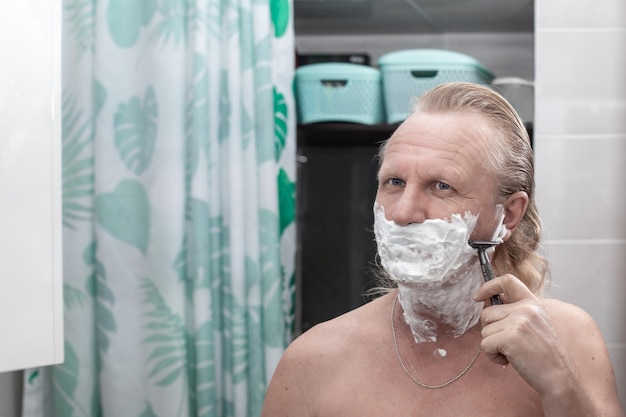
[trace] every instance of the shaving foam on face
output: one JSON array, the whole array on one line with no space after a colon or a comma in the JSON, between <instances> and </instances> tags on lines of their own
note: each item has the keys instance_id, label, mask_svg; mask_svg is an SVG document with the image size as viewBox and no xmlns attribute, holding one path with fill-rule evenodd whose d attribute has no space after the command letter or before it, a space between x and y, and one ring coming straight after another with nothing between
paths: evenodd
<instances>
[{"instance_id":1,"label":"shaving foam on face","mask_svg":"<svg viewBox=\"0 0 626 417\"><path fill-rule=\"evenodd\" d=\"M454 213L449 220L430 219L423 222L401 226L385 218L384 208L376 202L374 208L375 221L374 226L379 255L383 266L391 278L397 282L399 293L399 299L404 311L404 319L410 327L416 342L434 342L441 331L458 338L478 322L483 305L474 301L472 297L483 283L483 277L476 250L469 246L468 241L478 217L468 212L463 216ZM496 241L501 242L506 232L503 222L503 209L499 208L500 223L494 235Z\"/></svg>"}]
</instances>

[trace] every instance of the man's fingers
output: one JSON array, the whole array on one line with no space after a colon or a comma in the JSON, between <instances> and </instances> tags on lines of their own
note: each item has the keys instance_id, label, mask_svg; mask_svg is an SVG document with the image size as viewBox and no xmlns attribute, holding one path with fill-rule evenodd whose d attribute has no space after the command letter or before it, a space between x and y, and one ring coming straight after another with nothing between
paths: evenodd
<instances>
[{"instance_id":1,"label":"man's fingers","mask_svg":"<svg viewBox=\"0 0 626 417\"><path fill-rule=\"evenodd\" d=\"M500 295L504 303L513 303L529 297L534 297L534 294L516 277L510 274L505 274L487 282L480 288L474 298L477 302L486 301L495 295Z\"/></svg>"}]
</instances>

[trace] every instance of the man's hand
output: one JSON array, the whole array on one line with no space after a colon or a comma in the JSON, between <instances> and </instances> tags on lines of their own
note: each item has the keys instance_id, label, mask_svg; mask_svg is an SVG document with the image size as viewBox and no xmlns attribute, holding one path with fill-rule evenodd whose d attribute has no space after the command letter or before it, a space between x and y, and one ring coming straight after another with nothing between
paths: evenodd
<instances>
[{"instance_id":1,"label":"man's hand","mask_svg":"<svg viewBox=\"0 0 626 417\"><path fill-rule=\"evenodd\" d=\"M513 275L505 274L484 284L475 297L478 302L489 300L492 295L500 294L503 304L486 307L481 314L482 332L483 339L481 345L484 352L492 361L504 365L510 363L527 382L541 393L549 392L562 384L563 378L571 378L573 370L567 353L553 325L543 300L534 295L522 282Z\"/></svg>"}]
</instances>

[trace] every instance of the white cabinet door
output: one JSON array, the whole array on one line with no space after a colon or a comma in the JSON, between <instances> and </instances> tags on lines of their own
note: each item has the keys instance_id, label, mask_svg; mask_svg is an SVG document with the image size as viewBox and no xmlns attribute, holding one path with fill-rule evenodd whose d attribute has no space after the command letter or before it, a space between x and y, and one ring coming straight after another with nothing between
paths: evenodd
<instances>
[{"instance_id":1,"label":"white cabinet door","mask_svg":"<svg viewBox=\"0 0 626 417\"><path fill-rule=\"evenodd\" d=\"M61 0L20 0L3 2L0 14L0 315L0 372L63 362L63 329L61 213L61 109L60 105L61 61Z\"/></svg>"}]
</instances>

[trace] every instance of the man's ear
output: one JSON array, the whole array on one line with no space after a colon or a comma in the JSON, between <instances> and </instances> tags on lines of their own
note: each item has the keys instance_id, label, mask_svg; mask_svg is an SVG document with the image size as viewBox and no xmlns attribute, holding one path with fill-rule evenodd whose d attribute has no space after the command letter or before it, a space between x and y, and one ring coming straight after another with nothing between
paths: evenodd
<instances>
[{"instance_id":1,"label":"man's ear","mask_svg":"<svg viewBox=\"0 0 626 417\"><path fill-rule=\"evenodd\" d=\"M503 204L505 211L504 224L507 230L507 234L504 240L507 240L519 224L525 213L529 202L529 197L525 191L519 191L509 196Z\"/></svg>"}]
</instances>

